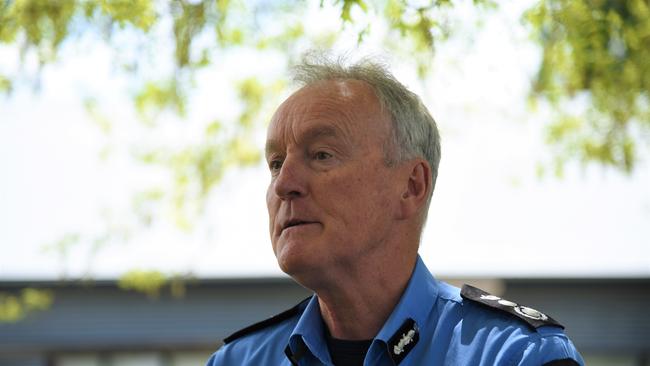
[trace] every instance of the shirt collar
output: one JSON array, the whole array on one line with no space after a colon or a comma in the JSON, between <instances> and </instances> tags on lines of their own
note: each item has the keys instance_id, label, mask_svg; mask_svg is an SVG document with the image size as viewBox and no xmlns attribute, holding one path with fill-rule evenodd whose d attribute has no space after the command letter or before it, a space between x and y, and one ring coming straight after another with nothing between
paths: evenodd
<instances>
[{"instance_id":1,"label":"shirt collar","mask_svg":"<svg viewBox=\"0 0 650 366\"><path fill-rule=\"evenodd\" d=\"M418 255L415 268L407 286L400 300L391 314L379 332L375 339L387 342L408 318L412 318L420 329L427 324L427 319L438 295L438 288L434 279L419 255Z\"/></svg>"},{"instance_id":2,"label":"shirt collar","mask_svg":"<svg viewBox=\"0 0 650 366\"><path fill-rule=\"evenodd\" d=\"M434 279L419 255L418 255L415 267L405 290L397 305L377 335L374 339L387 343L393 335L397 332L407 319L412 318L420 329L427 324L427 319L438 296L438 288ZM331 362L324 336L324 325L321 315L317 296L313 296L308 303L298 322L290 336L289 344L294 353L304 353L304 347L308 348L310 353L319 359L324 364Z\"/></svg>"},{"instance_id":3,"label":"shirt collar","mask_svg":"<svg viewBox=\"0 0 650 366\"><path fill-rule=\"evenodd\" d=\"M321 315L317 296L313 295L300 318L289 338L289 344L294 353L301 354L305 352L304 347L308 348L309 352L325 364L331 363L328 349L324 337L324 324Z\"/></svg>"}]
</instances>

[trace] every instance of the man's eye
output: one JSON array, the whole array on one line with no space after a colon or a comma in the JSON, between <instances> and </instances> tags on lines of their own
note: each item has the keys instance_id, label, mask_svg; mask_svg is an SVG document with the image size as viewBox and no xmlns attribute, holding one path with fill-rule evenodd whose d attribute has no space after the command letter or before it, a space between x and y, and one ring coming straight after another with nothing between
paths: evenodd
<instances>
[{"instance_id":1,"label":"man's eye","mask_svg":"<svg viewBox=\"0 0 650 366\"><path fill-rule=\"evenodd\" d=\"M279 170L282 166L282 161L280 160L273 160L269 162L269 168L271 171L275 171Z\"/></svg>"},{"instance_id":2,"label":"man's eye","mask_svg":"<svg viewBox=\"0 0 650 366\"><path fill-rule=\"evenodd\" d=\"M328 153L323 151L319 151L314 154L314 159L317 160L326 160L332 157L332 155Z\"/></svg>"}]
</instances>

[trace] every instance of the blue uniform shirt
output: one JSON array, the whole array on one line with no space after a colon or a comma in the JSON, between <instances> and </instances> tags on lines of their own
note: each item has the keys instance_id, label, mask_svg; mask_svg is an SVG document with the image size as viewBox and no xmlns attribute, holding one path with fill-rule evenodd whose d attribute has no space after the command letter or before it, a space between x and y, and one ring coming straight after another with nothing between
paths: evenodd
<instances>
[{"instance_id":1,"label":"blue uniform shirt","mask_svg":"<svg viewBox=\"0 0 650 366\"><path fill-rule=\"evenodd\" d=\"M462 291L443 282L435 280L419 256L416 267L401 299L371 344L366 355L364 365L530 365L583 365L584 361L564 332L561 326L542 313L469 287L464 287ZM312 296L294 308L276 317L243 330L226 339L224 344L209 360L206 366L242 365L332 365L325 337L324 325L316 296Z\"/></svg>"}]
</instances>

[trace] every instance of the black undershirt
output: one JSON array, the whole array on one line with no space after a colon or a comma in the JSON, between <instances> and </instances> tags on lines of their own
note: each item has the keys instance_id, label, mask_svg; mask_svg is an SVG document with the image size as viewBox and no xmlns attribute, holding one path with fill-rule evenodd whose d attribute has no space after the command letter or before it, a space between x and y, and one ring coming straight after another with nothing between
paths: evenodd
<instances>
[{"instance_id":1,"label":"black undershirt","mask_svg":"<svg viewBox=\"0 0 650 366\"><path fill-rule=\"evenodd\" d=\"M362 366L364 361L365 356L373 340L342 340L331 337L328 331L325 331L326 339L327 344L332 361L335 366Z\"/></svg>"}]
</instances>

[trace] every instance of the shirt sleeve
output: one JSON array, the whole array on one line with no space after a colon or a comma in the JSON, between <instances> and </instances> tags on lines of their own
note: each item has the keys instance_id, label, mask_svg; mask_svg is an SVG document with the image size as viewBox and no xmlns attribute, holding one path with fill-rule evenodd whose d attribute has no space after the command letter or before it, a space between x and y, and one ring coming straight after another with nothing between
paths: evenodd
<instances>
[{"instance_id":1,"label":"shirt sleeve","mask_svg":"<svg viewBox=\"0 0 650 366\"><path fill-rule=\"evenodd\" d=\"M514 360L513 365L522 366L584 366L584 361L579 353L571 341L562 331L554 327L542 327L538 329L538 337L531 340L521 355L520 359Z\"/></svg>"}]
</instances>

